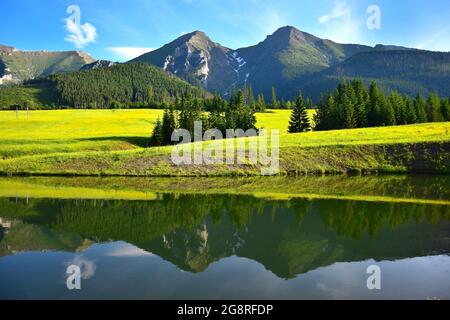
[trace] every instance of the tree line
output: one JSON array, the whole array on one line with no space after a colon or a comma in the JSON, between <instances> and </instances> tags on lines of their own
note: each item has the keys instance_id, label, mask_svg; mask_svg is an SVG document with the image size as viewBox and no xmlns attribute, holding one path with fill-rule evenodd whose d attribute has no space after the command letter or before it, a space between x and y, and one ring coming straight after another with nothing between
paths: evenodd
<instances>
[{"instance_id":1,"label":"tree line","mask_svg":"<svg viewBox=\"0 0 450 320\"><path fill-rule=\"evenodd\" d=\"M195 122L202 122L202 134L210 129L218 129L225 137L227 129L241 129L245 131L252 129L256 129L256 119L255 115L256 109L256 105L249 104L248 95L242 90L231 92L231 96L228 101L217 95L213 98L209 100L203 100L190 95L186 95L180 98L176 97L174 104L166 108L162 119L158 119L152 133L151 142L152 146L170 145L176 143L172 141L172 133L177 129L187 129L193 138ZM210 110L207 114L206 110Z\"/></svg>"},{"instance_id":2,"label":"tree line","mask_svg":"<svg viewBox=\"0 0 450 320\"><path fill-rule=\"evenodd\" d=\"M450 104L448 98L440 98L437 93L432 93L426 98L420 93L413 99L396 91L392 91L389 95L385 95L376 82L372 82L368 88L362 80L355 80L350 82L344 82L338 85L334 92L326 96L322 96L317 107L317 112L314 121L316 125L315 130L324 130L345 129L399 125L414 124L418 123L450 121Z\"/></svg>"}]
</instances>

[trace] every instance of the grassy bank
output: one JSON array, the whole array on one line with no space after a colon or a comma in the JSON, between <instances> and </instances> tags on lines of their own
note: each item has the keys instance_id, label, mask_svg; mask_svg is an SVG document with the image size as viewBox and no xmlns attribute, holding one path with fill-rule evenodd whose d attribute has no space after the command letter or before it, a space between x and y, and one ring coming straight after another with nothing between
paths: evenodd
<instances>
[{"instance_id":1,"label":"grassy bank","mask_svg":"<svg viewBox=\"0 0 450 320\"><path fill-rule=\"evenodd\" d=\"M430 123L417 125L307 133L299 134L281 134L280 139L280 174L285 175L320 174L330 174L354 172L386 172L405 173L410 172L450 174L450 123ZM179 166L174 165L171 160L172 147L154 148L146 149L137 147L131 150L119 151L85 151L65 153L53 153L40 155L26 156L0 161L0 173L5 174L55 175L152 176L218 176L259 175L262 169L257 165L243 164L239 165ZM203 149L214 149L215 145L224 141L204 142ZM274 128L273 122L266 128ZM247 144L255 138L246 139Z\"/></svg>"}]
</instances>

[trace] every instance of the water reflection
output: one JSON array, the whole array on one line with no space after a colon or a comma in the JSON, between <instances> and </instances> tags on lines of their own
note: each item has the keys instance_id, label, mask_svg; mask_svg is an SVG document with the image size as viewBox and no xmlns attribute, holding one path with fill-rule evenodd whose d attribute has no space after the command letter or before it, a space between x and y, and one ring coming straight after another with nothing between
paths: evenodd
<instances>
[{"instance_id":1,"label":"water reflection","mask_svg":"<svg viewBox=\"0 0 450 320\"><path fill-rule=\"evenodd\" d=\"M9 285L0 288L0 297L30 297L173 298L257 298L372 298L380 297L401 298L407 295L417 298L425 298L432 294L450 298L450 291L447 285L450 273L450 205L440 205L332 200L270 200L249 196L227 195L177 194L157 194L157 201L21 199L7 198L0 199L0 281ZM369 292L365 286L365 268L372 263L381 263L394 291ZM75 262L83 266L86 287L79 293L66 292L64 285L64 266ZM403 281L404 290L394 289ZM415 297L410 290L423 291ZM28 285L37 287L36 291L30 291ZM412 272L405 275L404 268Z\"/></svg>"}]
</instances>

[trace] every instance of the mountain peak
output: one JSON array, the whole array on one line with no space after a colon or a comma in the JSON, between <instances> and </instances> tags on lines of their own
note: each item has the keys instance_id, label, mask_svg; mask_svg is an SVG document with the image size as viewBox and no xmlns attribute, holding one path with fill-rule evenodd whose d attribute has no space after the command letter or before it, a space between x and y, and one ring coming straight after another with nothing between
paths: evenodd
<instances>
[{"instance_id":1,"label":"mountain peak","mask_svg":"<svg viewBox=\"0 0 450 320\"><path fill-rule=\"evenodd\" d=\"M290 25L279 28L271 35L266 38L266 41L275 41L281 44L281 43L288 44L297 41L315 42L320 39L308 33L302 31Z\"/></svg>"},{"instance_id":2,"label":"mountain peak","mask_svg":"<svg viewBox=\"0 0 450 320\"><path fill-rule=\"evenodd\" d=\"M189 33L187 33L181 36L176 40L180 41L187 42L194 39L207 41L211 41L207 34L202 31L197 30Z\"/></svg>"}]
</instances>

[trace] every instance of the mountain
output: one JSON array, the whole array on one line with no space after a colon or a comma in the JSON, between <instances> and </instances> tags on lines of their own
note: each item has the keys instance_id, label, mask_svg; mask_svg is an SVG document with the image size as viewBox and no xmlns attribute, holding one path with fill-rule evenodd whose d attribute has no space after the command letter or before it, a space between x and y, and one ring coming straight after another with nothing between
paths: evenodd
<instances>
[{"instance_id":1,"label":"mountain","mask_svg":"<svg viewBox=\"0 0 450 320\"><path fill-rule=\"evenodd\" d=\"M77 71L84 65L96 61L91 56L86 53L79 51L63 51L59 52L37 51L21 51L9 46L0 45L0 85L9 82L17 83L26 80L47 76L55 73Z\"/></svg>"},{"instance_id":2,"label":"mountain","mask_svg":"<svg viewBox=\"0 0 450 320\"><path fill-rule=\"evenodd\" d=\"M260 43L254 46L233 50L212 41L205 33L198 31L184 35L159 49L145 54L130 62L141 62L153 64L181 77L196 85L200 85L210 91L225 94L233 87L239 87L252 83L255 91L269 94L273 85L281 90L290 80L299 76L320 71L338 63L356 53L373 50L372 47L357 45L346 45L338 44L329 40L324 40L289 26L279 29Z\"/></svg>"},{"instance_id":3,"label":"mountain","mask_svg":"<svg viewBox=\"0 0 450 320\"><path fill-rule=\"evenodd\" d=\"M320 95L320 93L333 90L342 79L351 79L358 78L364 80L367 84L375 80L384 91L390 91L395 90L413 96L419 92L426 94L435 91L442 95L448 95L450 91L450 53L425 51L424 50L379 50L357 54L342 62L321 72L316 74L309 78L298 79L292 82L287 89L292 95L300 86L304 92L317 99Z\"/></svg>"},{"instance_id":4,"label":"mountain","mask_svg":"<svg viewBox=\"0 0 450 320\"><path fill-rule=\"evenodd\" d=\"M237 79L236 72L239 68L239 61L233 58L232 50L213 42L205 33L198 31L184 35L159 49L145 54L132 60L131 62L141 62L155 65L184 79L195 85L199 85L208 90L223 93L229 90L231 86Z\"/></svg>"},{"instance_id":5,"label":"mountain","mask_svg":"<svg viewBox=\"0 0 450 320\"><path fill-rule=\"evenodd\" d=\"M159 49L145 54L133 60L155 65L188 81L194 85L201 86L209 91L226 95L233 87L241 89L245 85L251 85L255 94L263 93L267 100L270 96L272 87L276 87L279 98L284 97L292 100L300 89L317 100L322 90L333 90L337 82L346 78L362 78L368 81L377 79L385 91L398 90L402 93L414 95L420 92L426 93L435 90L442 94L448 94L448 54L420 50L392 45L377 45L373 47L355 44L341 44L314 36L290 26L286 26L279 29L257 45L233 50L212 41L205 33L198 31L184 35ZM417 58L420 63L415 63Z\"/></svg>"},{"instance_id":6,"label":"mountain","mask_svg":"<svg viewBox=\"0 0 450 320\"><path fill-rule=\"evenodd\" d=\"M81 71L96 69L103 68L108 68L116 65L119 63L107 60L98 60L94 62L89 64L84 65L80 70Z\"/></svg>"},{"instance_id":7,"label":"mountain","mask_svg":"<svg viewBox=\"0 0 450 320\"><path fill-rule=\"evenodd\" d=\"M361 45L345 44L339 44L329 40L321 39L292 27L287 26L279 29L273 34L267 37L263 42L251 47L236 50L235 55L245 63L239 73L240 77L238 82L238 86L242 86L246 83L252 85L255 92L262 92L269 98L272 86L276 87L280 96L286 96L284 89L290 81L298 77L315 73L337 64L357 53L374 50L373 48Z\"/></svg>"}]
</instances>

